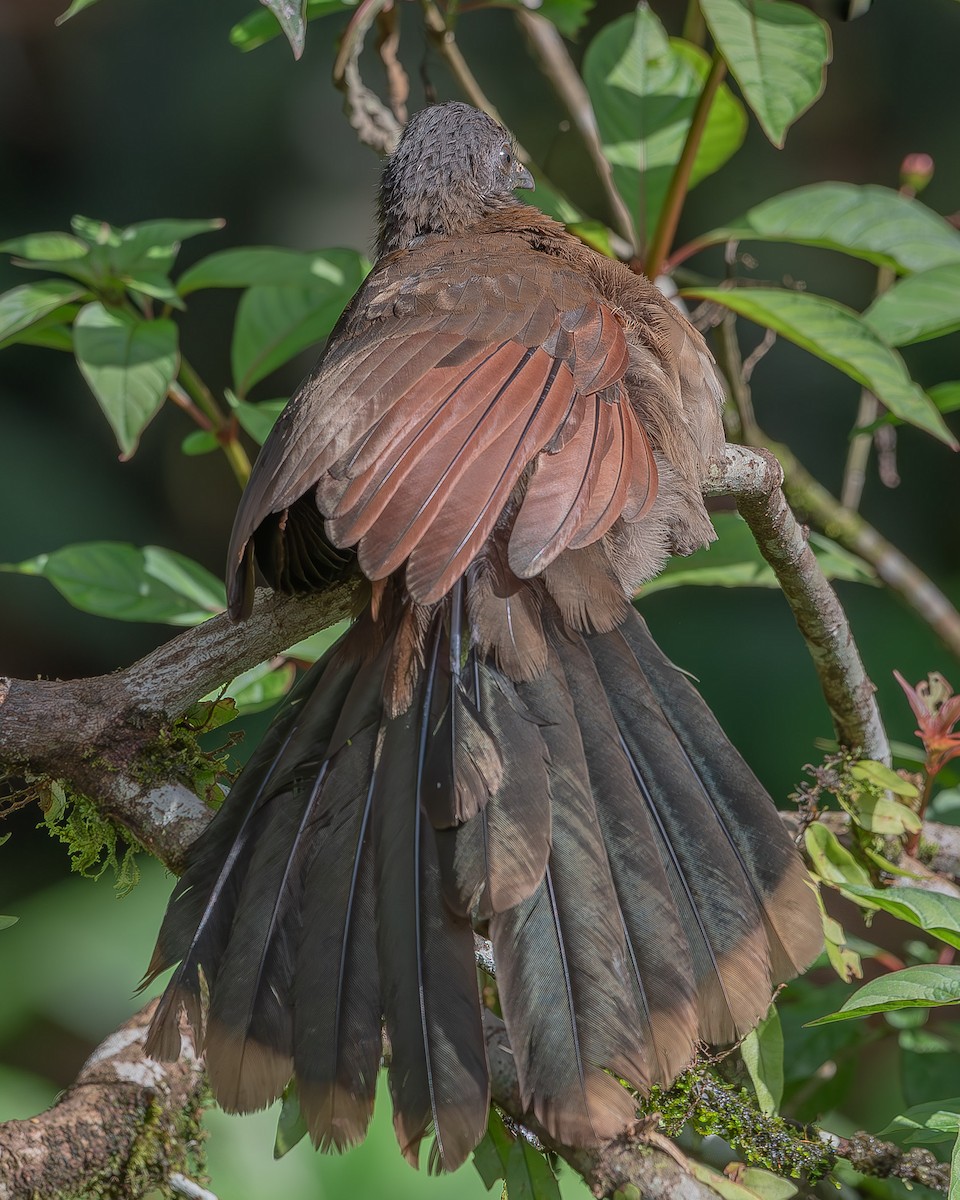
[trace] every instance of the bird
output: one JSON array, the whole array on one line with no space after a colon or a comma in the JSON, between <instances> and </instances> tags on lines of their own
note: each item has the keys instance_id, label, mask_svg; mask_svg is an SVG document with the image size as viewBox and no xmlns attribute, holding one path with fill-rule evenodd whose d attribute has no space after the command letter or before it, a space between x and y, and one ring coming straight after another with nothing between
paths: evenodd
<instances>
[{"instance_id":1,"label":"bird","mask_svg":"<svg viewBox=\"0 0 960 1200\"><path fill-rule=\"evenodd\" d=\"M184 1012L202 1049L214 1097L229 1112L265 1108L294 1080L303 1119L317 1148L343 1151L365 1138L384 1061L400 1150L416 1166L429 1134L429 1167L450 1171L464 1162L485 1132L491 1096L474 934L490 938L496 966L496 991L527 1115L562 1146L594 1147L632 1127L637 1095L671 1082L704 1044L727 1044L745 1035L766 1014L774 987L805 969L821 950L821 924L807 872L768 795L683 671L659 650L631 599L672 554L688 554L714 537L701 492L706 472L723 450L722 385L706 341L648 279L589 247L515 193L535 186L509 132L479 109L448 101L412 116L381 174L377 260L262 448L237 510L226 566L229 612L238 621L250 614L257 571L279 592L306 593L358 578L353 624L298 683L197 844L167 906L146 981L175 966L153 1017L146 1051L159 1060L178 1056Z\"/></svg>"}]
</instances>

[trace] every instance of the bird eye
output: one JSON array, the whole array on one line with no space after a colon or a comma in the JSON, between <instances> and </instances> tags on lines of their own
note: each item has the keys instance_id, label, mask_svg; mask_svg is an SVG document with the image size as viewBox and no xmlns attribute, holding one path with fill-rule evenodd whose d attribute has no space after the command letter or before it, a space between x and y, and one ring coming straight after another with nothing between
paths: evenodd
<instances>
[{"instance_id":1,"label":"bird eye","mask_svg":"<svg viewBox=\"0 0 960 1200\"><path fill-rule=\"evenodd\" d=\"M513 157L509 147L505 146L500 150L499 157L499 161L503 170L509 170L513 162Z\"/></svg>"}]
</instances>

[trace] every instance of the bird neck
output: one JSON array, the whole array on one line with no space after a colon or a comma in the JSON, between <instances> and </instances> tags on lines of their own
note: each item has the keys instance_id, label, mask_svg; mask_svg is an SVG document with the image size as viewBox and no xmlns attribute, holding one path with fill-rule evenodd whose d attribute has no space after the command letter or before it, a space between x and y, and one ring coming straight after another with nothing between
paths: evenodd
<instances>
[{"instance_id":1,"label":"bird neck","mask_svg":"<svg viewBox=\"0 0 960 1200\"><path fill-rule=\"evenodd\" d=\"M525 208L514 196L481 196L465 182L441 192L405 186L385 175L380 195L379 212L380 232L377 245L378 256L408 248L429 236L452 238L467 236L487 214Z\"/></svg>"}]
</instances>

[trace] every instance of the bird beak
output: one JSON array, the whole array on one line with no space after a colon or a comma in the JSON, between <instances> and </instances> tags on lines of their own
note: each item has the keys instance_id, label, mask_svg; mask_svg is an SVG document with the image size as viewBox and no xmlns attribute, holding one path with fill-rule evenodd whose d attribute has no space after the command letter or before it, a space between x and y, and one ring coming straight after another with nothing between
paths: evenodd
<instances>
[{"instance_id":1,"label":"bird beak","mask_svg":"<svg viewBox=\"0 0 960 1200\"><path fill-rule=\"evenodd\" d=\"M534 190L536 185L533 177L528 168L519 162L515 164L514 173L514 177L513 190L519 189L530 190Z\"/></svg>"}]
</instances>

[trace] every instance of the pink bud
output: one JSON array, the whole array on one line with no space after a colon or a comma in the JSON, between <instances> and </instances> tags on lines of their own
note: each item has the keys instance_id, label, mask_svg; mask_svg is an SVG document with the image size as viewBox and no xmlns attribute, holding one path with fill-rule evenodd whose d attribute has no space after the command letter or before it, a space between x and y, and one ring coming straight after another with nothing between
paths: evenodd
<instances>
[{"instance_id":1,"label":"pink bud","mask_svg":"<svg viewBox=\"0 0 960 1200\"><path fill-rule=\"evenodd\" d=\"M933 176L935 168L934 161L930 155L925 153L910 153L904 159L900 168L900 179L901 187L915 194L919 194L929 183Z\"/></svg>"}]
</instances>

